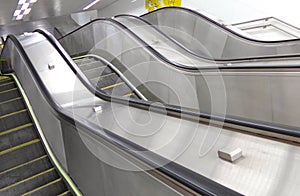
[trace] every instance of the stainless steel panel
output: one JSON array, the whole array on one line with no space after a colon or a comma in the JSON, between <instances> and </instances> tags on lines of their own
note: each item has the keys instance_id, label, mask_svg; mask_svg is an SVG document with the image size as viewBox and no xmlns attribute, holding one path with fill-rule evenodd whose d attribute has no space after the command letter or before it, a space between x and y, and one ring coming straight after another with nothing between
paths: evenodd
<instances>
[{"instance_id":1,"label":"stainless steel panel","mask_svg":"<svg viewBox=\"0 0 300 196\"><path fill-rule=\"evenodd\" d=\"M157 177L142 169L137 165L132 157L129 159L127 154L113 146L109 146L102 139L83 134L79 128L68 125L53 113L35 81L27 65L18 54L19 53L11 46L11 52L7 58L12 58L12 65L26 92L47 139L55 155L67 170L84 194L91 195L99 194L108 195L131 195L135 194L152 195L153 193L167 195L186 195L181 192L190 190L183 187L179 187L178 183L172 186L160 179L163 175ZM85 110L94 114L100 114L93 111L95 104L103 103L84 87L59 54L50 43L38 33L34 33L19 37L23 46L30 59L33 63L34 68L38 73L41 78L43 83L49 91L53 99L57 102L64 112L68 113L71 117L78 118L79 116L72 112L73 108L80 108ZM100 157L107 157L119 166L128 166L128 168L138 168L133 171L110 165L103 161ZM48 69L48 63L56 65L54 69ZM38 54L41 49L43 49L45 56ZM86 124L89 116L85 119ZM117 150L112 154L113 150Z\"/></svg>"},{"instance_id":2,"label":"stainless steel panel","mask_svg":"<svg viewBox=\"0 0 300 196\"><path fill-rule=\"evenodd\" d=\"M290 91L289 98L283 99L279 98L278 94L274 94L275 89L270 87L277 82L284 86L280 89L291 88L295 88L296 81L299 75L299 69L294 69L295 73L289 73L291 69L286 69L274 70L270 69L264 70L257 69L247 70L232 69L229 71L225 69L219 70L202 71L200 66L216 66L213 63L194 58L190 60L194 63L186 65L192 67L194 64L201 69L194 71L187 71L181 70L157 57L131 35L110 21L105 20L98 21L67 37L60 41L71 55L77 54L83 51L105 57L104 52L110 53L109 61L117 60L123 63L127 70L139 80L139 84L134 84L136 87L143 83L155 96L159 98L165 103L191 108L198 111L223 116L227 115L231 117L259 121L265 123L271 123L290 126L299 126L300 121L287 119L284 111L288 111L290 116L298 116L298 107L290 107L286 109L277 109L278 105L273 102L278 98L285 106L288 103L295 102L293 98L298 97L297 91ZM137 21L120 19L118 20L130 27L149 43L155 39L152 45L167 58L173 61L184 62L188 58L185 54L181 55L176 54L176 48L168 49L169 44L163 37L156 37L163 47L157 47L155 36L157 34L152 31L146 26L140 26ZM246 66L279 65L283 66L291 64L295 65L300 61L298 59L285 61L281 60L265 62L249 62L232 64L227 66ZM84 39L95 40L94 46L91 41L85 43ZM280 83L284 77L288 82ZM131 74L123 73L129 79Z\"/></svg>"},{"instance_id":3,"label":"stainless steel panel","mask_svg":"<svg viewBox=\"0 0 300 196\"><path fill-rule=\"evenodd\" d=\"M97 98L91 93L86 90L65 63L60 58L56 58L59 62L60 68L56 71L47 69L48 62L36 67L46 87L54 98L62 106L64 111L73 113L75 119L85 119L85 121L107 129L114 133L177 163L241 193L248 195L298 195L300 191L298 184L300 183L300 170L298 166L300 161L300 149L296 143L292 144L237 132L230 129L209 125L156 113L118 104L106 102ZM127 179L133 179L134 183L128 182L129 186L139 191L137 186L145 187L144 180L150 181L148 177L134 167L129 166L131 172L124 172L128 165L114 160L113 154L105 151L101 145L103 141L96 137L88 137L84 135L80 135L83 143L95 157L89 157L85 160L79 157L86 158L88 154L83 149L83 145L77 146L72 151L71 146L67 147L69 154L74 160L79 161L70 165L78 163L80 165L73 165L73 171L87 160L88 168L84 171L89 171L92 179L98 179L103 176L112 175L113 180L104 185L99 185L99 189L106 186L111 187L113 183L119 183L119 176L127 176ZM229 73L222 73L229 83L235 79L231 84L233 86L229 93L241 84L240 88L247 87L244 93L245 97L250 89L259 95L274 79L279 82L281 78L286 78L285 86L292 81L290 75L298 77L297 73L257 73L253 74L237 72ZM233 164L219 159L217 155L218 150L227 146L240 147L243 151L243 158ZM244 80L259 80L256 84L261 80L266 85L261 85L261 89L256 90L250 81L240 82ZM74 141L66 139L71 145L77 144L79 139L75 132L67 131L63 134L74 134ZM95 113L92 108L101 105L103 109L103 113ZM261 94L266 100L269 96L273 96L275 88L271 88L272 93ZM62 72L65 77L63 82L57 83L57 79L62 77ZM150 183L150 187L157 187L155 180ZM119 190L104 190L108 195L113 191L119 192ZM207 76L214 78L214 73L207 72ZM80 176L80 171L76 171L76 175ZM127 190L124 185L118 186ZM26 44L26 38L21 43ZM93 172L92 168L96 168L95 174ZM168 191L169 187L162 185ZM56 57L54 49L52 55ZM76 127L81 131L81 126ZM76 158L76 153L81 154ZM97 163L97 158L102 161ZM82 179L88 179L88 175ZM63 135L67 138L72 136ZM32 48L38 45L31 45ZM165 65L165 69L170 68ZM111 169L115 167L120 169Z\"/></svg>"},{"instance_id":4,"label":"stainless steel panel","mask_svg":"<svg viewBox=\"0 0 300 196\"><path fill-rule=\"evenodd\" d=\"M191 12L178 8L169 8L156 11L142 17L147 20L167 34L191 50L200 55L207 54L208 57L227 59L235 58L276 55L295 54L299 54L300 45L298 41L282 43L262 43L250 41L239 37L206 20Z\"/></svg>"}]
</instances>

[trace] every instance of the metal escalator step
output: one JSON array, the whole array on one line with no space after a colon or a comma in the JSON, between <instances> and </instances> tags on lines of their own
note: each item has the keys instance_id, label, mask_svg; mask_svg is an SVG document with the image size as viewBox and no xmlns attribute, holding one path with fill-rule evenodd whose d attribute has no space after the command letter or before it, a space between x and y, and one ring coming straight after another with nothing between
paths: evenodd
<instances>
[{"instance_id":1,"label":"metal escalator step","mask_svg":"<svg viewBox=\"0 0 300 196\"><path fill-rule=\"evenodd\" d=\"M133 92L123 95L123 97L128 98L139 99L139 97Z\"/></svg>"},{"instance_id":2,"label":"metal escalator step","mask_svg":"<svg viewBox=\"0 0 300 196\"><path fill-rule=\"evenodd\" d=\"M28 110L21 110L16 112L15 112L1 116L0 119L0 133L7 130L17 127L22 125L27 124L31 122L31 119L27 111Z\"/></svg>"},{"instance_id":3,"label":"metal escalator step","mask_svg":"<svg viewBox=\"0 0 300 196\"><path fill-rule=\"evenodd\" d=\"M72 194L70 190L68 190L64 192L56 196L72 196Z\"/></svg>"},{"instance_id":4,"label":"metal escalator step","mask_svg":"<svg viewBox=\"0 0 300 196\"><path fill-rule=\"evenodd\" d=\"M35 143L16 150L11 153L7 153L3 155L0 156L0 172L3 172L10 169L18 166L35 159L45 155L46 153L44 149L43 150L43 145L39 142L40 143Z\"/></svg>"},{"instance_id":5,"label":"metal escalator step","mask_svg":"<svg viewBox=\"0 0 300 196\"><path fill-rule=\"evenodd\" d=\"M12 133L32 126L34 125L32 123L28 123L17 127L15 127L11 129L0 132L0 137L4 135Z\"/></svg>"},{"instance_id":6,"label":"metal escalator step","mask_svg":"<svg viewBox=\"0 0 300 196\"><path fill-rule=\"evenodd\" d=\"M7 154L12 153L17 150L25 147L30 146L33 144L40 142L40 139L35 139L30 141L29 141L16 146L14 146L10 148L6 149L2 151L0 151L0 156Z\"/></svg>"},{"instance_id":7,"label":"metal escalator step","mask_svg":"<svg viewBox=\"0 0 300 196\"><path fill-rule=\"evenodd\" d=\"M17 168L4 173L0 174L0 180L1 178L0 185L0 189L4 188L28 178L35 175L40 173L51 168L52 168L52 166L47 156L42 156L45 158L40 159L36 159L36 160L31 162L28 164L23 164L23 166Z\"/></svg>"},{"instance_id":8,"label":"metal escalator step","mask_svg":"<svg viewBox=\"0 0 300 196\"><path fill-rule=\"evenodd\" d=\"M11 89L3 91L0 92L0 102L2 102L12 99L19 97L20 97L20 94L17 88L12 88L14 89Z\"/></svg>"},{"instance_id":9,"label":"metal escalator step","mask_svg":"<svg viewBox=\"0 0 300 196\"><path fill-rule=\"evenodd\" d=\"M122 96L130 93L133 91L123 82L119 83L116 84L120 84L111 88L105 89L104 88L104 92L109 95L118 96Z\"/></svg>"},{"instance_id":10,"label":"metal escalator step","mask_svg":"<svg viewBox=\"0 0 300 196\"><path fill-rule=\"evenodd\" d=\"M88 57L83 57L85 58L74 58L73 61L77 64L79 65L91 62L94 60Z\"/></svg>"},{"instance_id":11,"label":"metal escalator step","mask_svg":"<svg viewBox=\"0 0 300 196\"><path fill-rule=\"evenodd\" d=\"M1 84L0 85L0 92L3 91L5 91L16 87L16 85L13 81L9 81L9 82Z\"/></svg>"},{"instance_id":12,"label":"metal escalator step","mask_svg":"<svg viewBox=\"0 0 300 196\"><path fill-rule=\"evenodd\" d=\"M105 88L120 82L123 82L119 76L115 74L116 75L112 75L107 77L103 77L99 78L99 80L97 82L97 88L101 89L104 88Z\"/></svg>"},{"instance_id":13,"label":"metal escalator step","mask_svg":"<svg viewBox=\"0 0 300 196\"><path fill-rule=\"evenodd\" d=\"M103 66L98 69L96 69L92 71L84 72L84 73L88 79L89 79L101 76L102 75L106 75L112 73L112 71L109 67L105 66L105 67Z\"/></svg>"},{"instance_id":14,"label":"metal escalator step","mask_svg":"<svg viewBox=\"0 0 300 196\"><path fill-rule=\"evenodd\" d=\"M79 62L78 64L80 68L82 68L91 64L95 63L97 61L92 58L90 58L84 61Z\"/></svg>"},{"instance_id":15,"label":"metal escalator step","mask_svg":"<svg viewBox=\"0 0 300 196\"><path fill-rule=\"evenodd\" d=\"M29 195L56 195L69 191L62 178L58 174L47 155L42 142L30 116L30 114L20 93L12 79L8 80L0 77L0 195L20 195L26 193ZM3 82L4 79L7 82Z\"/></svg>"},{"instance_id":16,"label":"metal escalator step","mask_svg":"<svg viewBox=\"0 0 300 196\"><path fill-rule=\"evenodd\" d=\"M8 77L4 77L6 78L0 78L0 85L10 82L14 81L10 78Z\"/></svg>"},{"instance_id":17,"label":"metal escalator step","mask_svg":"<svg viewBox=\"0 0 300 196\"><path fill-rule=\"evenodd\" d=\"M130 97L136 94L133 92L132 92L124 95L122 96L124 97Z\"/></svg>"},{"instance_id":18,"label":"metal escalator step","mask_svg":"<svg viewBox=\"0 0 300 196\"><path fill-rule=\"evenodd\" d=\"M107 65L100 61L92 61L86 64L81 65L83 66L79 66L79 67L83 72L87 72L92 71L99 68L100 67L106 67Z\"/></svg>"},{"instance_id":19,"label":"metal escalator step","mask_svg":"<svg viewBox=\"0 0 300 196\"><path fill-rule=\"evenodd\" d=\"M100 79L104 79L105 77L109 77L117 74L113 72L108 74L107 74L95 77L96 78L90 78L91 82L95 85L97 84Z\"/></svg>"},{"instance_id":20,"label":"metal escalator step","mask_svg":"<svg viewBox=\"0 0 300 196\"><path fill-rule=\"evenodd\" d=\"M0 152L4 151L5 150L22 144L35 139L38 138L38 134L37 134L35 129L32 125L31 127L27 127L23 129L7 134L2 136L0 136Z\"/></svg>"},{"instance_id":21,"label":"metal escalator step","mask_svg":"<svg viewBox=\"0 0 300 196\"><path fill-rule=\"evenodd\" d=\"M19 169L23 167L31 164L42 159L48 158L46 157L49 155L44 154L46 155L42 155L42 156L37 158L21 164L14 167L12 167L8 169L1 172L0 171L0 175L6 175L11 172L15 170Z\"/></svg>"},{"instance_id":22,"label":"metal escalator step","mask_svg":"<svg viewBox=\"0 0 300 196\"><path fill-rule=\"evenodd\" d=\"M66 186L65 186L63 181L62 178L59 178L55 180L41 186L33 190L22 195L23 196L32 196L49 195L57 195L67 190Z\"/></svg>"},{"instance_id":23,"label":"metal escalator step","mask_svg":"<svg viewBox=\"0 0 300 196\"><path fill-rule=\"evenodd\" d=\"M10 113L24 109L25 109L25 104L24 104L22 99L20 98L16 98L14 99L13 99L0 103L0 116L2 116L6 114Z\"/></svg>"},{"instance_id":24,"label":"metal escalator step","mask_svg":"<svg viewBox=\"0 0 300 196\"><path fill-rule=\"evenodd\" d=\"M82 72L86 73L99 70L100 69L102 69L106 67L107 66L104 65L100 66L96 66L90 69L87 69Z\"/></svg>"},{"instance_id":25,"label":"metal escalator step","mask_svg":"<svg viewBox=\"0 0 300 196\"><path fill-rule=\"evenodd\" d=\"M28 192L33 190L43 185L55 180L59 178L58 174L56 173L55 168L51 167L53 168L46 170L42 172L29 177L23 180L6 187L0 189L0 194L7 195L21 195Z\"/></svg>"},{"instance_id":26,"label":"metal escalator step","mask_svg":"<svg viewBox=\"0 0 300 196\"><path fill-rule=\"evenodd\" d=\"M108 86L106 86L99 89L103 91L107 90L112 89L118 86L125 84L123 81L121 82L115 83Z\"/></svg>"}]
</instances>

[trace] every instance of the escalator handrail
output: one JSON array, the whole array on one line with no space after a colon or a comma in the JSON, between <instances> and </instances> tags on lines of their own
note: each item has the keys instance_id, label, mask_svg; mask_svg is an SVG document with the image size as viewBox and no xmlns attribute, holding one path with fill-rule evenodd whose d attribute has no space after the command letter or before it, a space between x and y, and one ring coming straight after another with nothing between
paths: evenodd
<instances>
[{"instance_id":1,"label":"escalator handrail","mask_svg":"<svg viewBox=\"0 0 300 196\"><path fill-rule=\"evenodd\" d=\"M150 107L155 108L164 113L167 111L167 115L176 116L180 116L183 114L188 116L202 118L204 119L218 121L236 125L246 127L268 131L274 133L282 134L296 137L300 137L300 130L296 127L289 127L285 128L285 127L274 126L261 123L248 121L234 118L222 117L204 113L196 112L190 110L182 109L167 104L163 105L153 103L150 101L146 101L134 99L126 99L119 97L113 97L105 94L94 87L91 83L86 80L88 80L77 66L71 58L56 39L50 33L40 29L36 30L36 31L44 35L52 44L58 51L70 67L83 83L86 87L98 97L107 101L111 101L124 104L124 103L137 108L144 109L148 110Z\"/></svg>"},{"instance_id":2,"label":"escalator handrail","mask_svg":"<svg viewBox=\"0 0 300 196\"><path fill-rule=\"evenodd\" d=\"M138 20L139 20L152 28L164 37L170 41L174 44L181 48L190 54L202 59L208 61L212 63L225 63L223 64L230 63L238 63L255 61L260 60L274 60L284 58L289 58L300 57L300 54L292 55L294 56L289 55L265 56L254 56L250 57L232 58L233 59L229 58L224 59L220 58L211 58L203 56L194 52L187 48L176 40L166 34L162 31L156 26L152 24L148 21L141 17L135 16L136 15L124 14L120 14L118 15L113 17L113 18L124 17L132 17Z\"/></svg>"},{"instance_id":3,"label":"escalator handrail","mask_svg":"<svg viewBox=\"0 0 300 196\"><path fill-rule=\"evenodd\" d=\"M124 25L121 23L111 18L97 18L85 24L70 32L58 39L59 41L82 29L87 27L92 24L99 21L107 21L112 23L121 28L134 37L147 49L153 54L163 61L178 68L186 70L192 70L196 71L203 70L213 70L218 69L222 70L233 69L268 69L273 68L271 69L296 68L300 68L300 65L283 65L285 66L279 65L267 66L264 64L260 66L258 65L236 66L228 65L230 66L221 65L209 66L193 67L184 65L171 61L162 55L158 52L152 47L150 46L143 40ZM250 57L244 58L226 59L225 61L221 59L212 59L206 58L210 61L217 61L215 62L222 61L228 63L233 62L231 63L238 62L257 62L261 61L280 60L288 59L287 60L293 59L295 58L300 59L300 54L293 54L291 55L284 55L270 56Z\"/></svg>"},{"instance_id":4,"label":"escalator handrail","mask_svg":"<svg viewBox=\"0 0 300 196\"><path fill-rule=\"evenodd\" d=\"M156 31L164 37L170 41L174 44L181 48L190 54L195 56L199 58L205 59L210 61L213 60L208 58L195 53L189 49L187 48L176 40L166 34L154 25L149 22L146 20L140 17L134 15L128 14L120 14L115 16L114 15L113 19L115 18L130 17L134 18L140 21L154 29ZM222 60L216 59L212 61L220 61ZM225 61L226 63L226 60Z\"/></svg>"},{"instance_id":5,"label":"escalator handrail","mask_svg":"<svg viewBox=\"0 0 300 196\"><path fill-rule=\"evenodd\" d=\"M207 21L208 22L212 23L225 31L226 31L232 34L241 38L252 42L261 43L267 43L271 44L278 43L292 42L296 42L300 41L300 38L291 39L285 40L259 40L248 37L247 37L236 32L227 27L212 19L194 10L188 8L182 7L164 7L142 15L139 17L142 17L153 14L160 11L170 9L176 9L188 12L189 13L197 16Z\"/></svg>"},{"instance_id":6,"label":"escalator handrail","mask_svg":"<svg viewBox=\"0 0 300 196\"><path fill-rule=\"evenodd\" d=\"M73 125L85 128L86 129L81 129L88 134L94 134L104 139L109 143L123 150L129 154L143 161L163 173L195 191L204 195L219 195L223 194L240 196L241 194L205 177L186 168L174 162L170 162L162 167L160 163L166 163L168 160L128 140L121 137L116 134L94 124L87 123L87 121L78 117L76 119L72 118L73 114L72 112L65 111L53 98L35 68L18 39L13 35L7 35L6 43L11 40L21 56L24 60L33 76L33 77L45 99L61 119L65 120ZM80 72L76 72L76 68L71 67L75 64L66 59L71 59L69 55L65 56L66 53L55 38L50 33L43 30L35 30L42 34L57 50L80 80L82 80ZM146 151L148 153L141 153ZM89 90L94 88L90 87Z\"/></svg>"}]
</instances>

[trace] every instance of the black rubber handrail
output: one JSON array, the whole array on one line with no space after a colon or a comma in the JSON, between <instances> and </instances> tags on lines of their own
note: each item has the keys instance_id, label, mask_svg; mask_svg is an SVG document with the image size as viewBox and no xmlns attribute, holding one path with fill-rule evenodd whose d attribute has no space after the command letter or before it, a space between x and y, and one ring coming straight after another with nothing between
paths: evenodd
<instances>
[{"instance_id":1,"label":"black rubber handrail","mask_svg":"<svg viewBox=\"0 0 300 196\"><path fill-rule=\"evenodd\" d=\"M152 24L148 21L140 17L128 14L121 14L116 16L113 18L124 17L132 17L138 20L139 20L152 28L164 37L173 43L180 47L184 50L190 54L202 59L203 59L212 63L218 63L222 64L227 63L246 62L249 62L261 60L274 60L284 58L294 58L299 57L300 59L300 54L288 55L259 56L248 57L234 58L211 58L203 56L194 52L187 48L176 40L172 38L159 29L158 27Z\"/></svg>"},{"instance_id":2,"label":"black rubber handrail","mask_svg":"<svg viewBox=\"0 0 300 196\"><path fill-rule=\"evenodd\" d=\"M55 38L49 33L43 30L36 30L45 36L49 40L62 56L70 67L83 83L86 87L88 89L92 92L98 97L107 101L111 101L120 103L127 104L134 107L147 110L151 107L157 109L157 113L161 111L163 113L167 110L167 115L174 116L182 116L182 114L193 117L196 117L205 119L218 121L250 128L258 129L280 134L290 135L291 136L300 137L300 131L298 127L283 127L270 125L257 122L251 122L247 120L226 117L226 118L209 114L204 113L196 112L189 110L166 104L162 106L154 103L150 101L146 101L135 99L126 99L119 97L112 97L107 95L93 86L84 75L71 58Z\"/></svg>"},{"instance_id":3,"label":"black rubber handrail","mask_svg":"<svg viewBox=\"0 0 300 196\"><path fill-rule=\"evenodd\" d=\"M183 45L177 41L166 34L154 25L149 22L146 20L140 17L134 15L126 14L120 14L113 17L114 18L131 17L136 19L151 27L152 28L157 32L170 41L174 44L181 48L190 54L195 56L199 58L205 59L209 61L211 61L212 60L208 58L195 53L187 48Z\"/></svg>"},{"instance_id":4,"label":"black rubber handrail","mask_svg":"<svg viewBox=\"0 0 300 196\"><path fill-rule=\"evenodd\" d=\"M131 35L141 43L142 43L143 47L147 49L153 54L163 61L169 64L181 69L198 71L199 70L208 70L221 69L219 70L228 69L268 69L273 68L271 69L293 68L300 68L300 65L283 65L285 66L279 65L270 65L266 66L265 64L261 65L250 65L244 66L238 65L240 66L232 65L228 66L222 65L195 67L184 65L171 61L162 55L158 52L152 47L150 46L142 39L121 23L117 21L110 18L99 18L93 20L78 28L68 33L62 37L58 39L59 41L71 35L84 28L86 28L90 25L97 22L102 21L110 22L122 29L124 30ZM200 57L206 60L220 62L233 63L238 61L255 62L262 60L262 61L271 60L285 59L289 60L295 58L299 59L300 61L300 54L294 54L290 55L270 56L262 57L264 56L258 57L239 58L223 60L225 59L213 59Z\"/></svg>"},{"instance_id":5,"label":"black rubber handrail","mask_svg":"<svg viewBox=\"0 0 300 196\"><path fill-rule=\"evenodd\" d=\"M197 16L205 20L210 23L212 23L227 32L234 35L246 40L258 43L268 43L272 44L276 43L295 42L296 42L300 41L300 39L299 38L286 40L276 40L272 41L258 40L251 38L247 37L236 32L219 23L204 15L194 10L188 9L190 8L178 7L164 7L142 15L139 17L143 17L149 15L154 14L157 12L170 9L170 10L175 9L181 10Z\"/></svg>"},{"instance_id":6,"label":"black rubber handrail","mask_svg":"<svg viewBox=\"0 0 300 196\"><path fill-rule=\"evenodd\" d=\"M177 181L197 192L203 195L233 195L239 196L241 194L213 181L178 164L174 162L170 162L166 159L148 150L105 129L94 124L89 123L85 120L77 116L76 120L71 117L73 113L63 110L61 106L55 101L42 80L18 39L13 35L8 35L6 42L11 40L26 63L45 99L60 118L68 122L73 125L83 127L82 131L83 131L90 135L96 135L102 138L107 142L123 150L127 153L135 157ZM54 37L48 32L41 30L36 31L45 36L65 60L71 58L65 56L66 52L62 48ZM79 77L82 75L76 72L77 68L72 68L73 63L66 61L67 63L80 80L86 80ZM161 167L162 163L168 163L169 163ZM142 153L146 151L148 153ZM89 88L90 90L94 88Z\"/></svg>"}]
</instances>

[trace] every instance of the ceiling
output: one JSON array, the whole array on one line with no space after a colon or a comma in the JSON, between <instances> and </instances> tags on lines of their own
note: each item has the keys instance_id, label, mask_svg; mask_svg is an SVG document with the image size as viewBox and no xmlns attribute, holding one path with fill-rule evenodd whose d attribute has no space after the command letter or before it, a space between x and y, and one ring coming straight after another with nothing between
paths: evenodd
<instances>
[{"instance_id":1,"label":"ceiling","mask_svg":"<svg viewBox=\"0 0 300 196\"><path fill-rule=\"evenodd\" d=\"M33 6L30 14L24 17L23 21L36 20L49 17L56 16L66 15L71 13L78 12L82 11L83 8L94 0L38 0ZM16 22L13 19L13 14L16 8L17 8L18 0L0 0L0 25L5 25ZM118 0L102 0L96 4L89 9L101 9L113 3Z\"/></svg>"}]
</instances>

